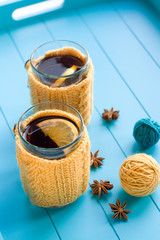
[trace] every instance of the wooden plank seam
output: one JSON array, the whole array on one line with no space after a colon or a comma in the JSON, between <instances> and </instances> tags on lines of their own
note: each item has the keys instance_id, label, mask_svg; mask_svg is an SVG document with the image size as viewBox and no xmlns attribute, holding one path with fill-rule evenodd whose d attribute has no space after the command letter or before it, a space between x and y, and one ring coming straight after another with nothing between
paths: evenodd
<instances>
[{"instance_id":1,"label":"wooden plank seam","mask_svg":"<svg viewBox=\"0 0 160 240\"><path fill-rule=\"evenodd\" d=\"M113 67L120 77L127 87L131 93L136 99L145 112L148 116L150 119L150 116L146 109L145 108L138 98L129 85L118 69L114 63L111 58L103 47L100 43L95 35L89 27L86 22L83 18L79 12L78 13L78 14L81 19L86 26L87 28L90 32L100 48L101 48L102 51L105 55Z\"/></svg>"},{"instance_id":2,"label":"wooden plank seam","mask_svg":"<svg viewBox=\"0 0 160 240\"><path fill-rule=\"evenodd\" d=\"M140 39L137 35L132 29L130 26L125 20L120 13L116 8L113 3L114 2L112 2L109 0L110 3L112 7L115 12L120 18L125 25L131 33L141 46L146 52L156 65L160 70L160 65L152 55L150 52Z\"/></svg>"}]
</instances>

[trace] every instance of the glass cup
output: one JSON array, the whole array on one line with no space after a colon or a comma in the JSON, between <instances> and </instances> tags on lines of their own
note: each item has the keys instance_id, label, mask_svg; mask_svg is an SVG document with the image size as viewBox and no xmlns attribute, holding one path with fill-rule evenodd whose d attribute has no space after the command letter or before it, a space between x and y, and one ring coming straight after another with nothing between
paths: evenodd
<instances>
[{"instance_id":1,"label":"glass cup","mask_svg":"<svg viewBox=\"0 0 160 240\"><path fill-rule=\"evenodd\" d=\"M80 114L77 110L70 106L66 104L57 102L46 102L44 103L36 104L30 108L23 114L19 120L18 125L18 132L22 143L27 150L41 157L49 159L58 159L66 156L74 151L77 147L81 138L84 129L83 120ZM59 142L61 147L52 147L53 144L51 143L52 139ZM69 140L64 138L70 137L70 134L73 141L69 142ZM46 147L46 140L52 146ZM67 145L63 145L66 141ZM33 124L30 126L31 121ZM63 131L69 131L67 133ZM48 138L52 138L49 141ZM60 138L63 138L62 142ZM28 131L28 134L25 132ZM36 121L38 122L36 125Z\"/></svg>"},{"instance_id":2,"label":"glass cup","mask_svg":"<svg viewBox=\"0 0 160 240\"><path fill-rule=\"evenodd\" d=\"M46 102L35 105L27 110L21 117L14 130L15 133L17 158L20 169L23 186L26 193L29 197L31 202L37 206L46 207L59 207L67 205L74 201L86 191L89 182L90 166L90 142L86 127L84 126L82 117L78 111L69 105L57 102Z\"/></svg>"},{"instance_id":3,"label":"glass cup","mask_svg":"<svg viewBox=\"0 0 160 240\"><path fill-rule=\"evenodd\" d=\"M44 102L49 102L53 101L66 103L78 110L82 117L86 126L88 126L91 118L93 105L93 86L94 70L92 62L86 50L80 45L71 41L61 40L57 40L46 43L40 46L33 52L29 61L25 64L28 74L28 85L30 89L31 103L33 105Z\"/></svg>"},{"instance_id":4,"label":"glass cup","mask_svg":"<svg viewBox=\"0 0 160 240\"><path fill-rule=\"evenodd\" d=\"M77 84L85 78L88 67L89 61L88 52L79 44L72 41L60 40L54 40L56 41L47 42L35 49L31 56L30 61L33 73L41 80L41 82L53 88L58 87L65 87L73 84Z\"/></svg>"}]
</instances>

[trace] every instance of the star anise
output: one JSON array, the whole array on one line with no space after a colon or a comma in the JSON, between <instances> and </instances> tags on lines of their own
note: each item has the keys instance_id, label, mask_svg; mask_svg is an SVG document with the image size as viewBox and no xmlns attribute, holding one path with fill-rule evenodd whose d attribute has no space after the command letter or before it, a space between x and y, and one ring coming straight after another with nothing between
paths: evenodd
<instances>
[{"instance_id":1,"label":"star anise","mask_svg":"<svg viewBox=\"0 0 160 240\"><path fill-rule=\"evenodd\" d=\"M125 209L124 209L126 206L127 202L124 202L121 206L120 200L119 202L119 198L118 200L117 198L116 205L115 204L111 204L109 203L110 206L112 210L113 213L114 211L114 213L111 219L113 219L117 217L118 216L121 221L121 216L126 220L128 220L127 214L132 211Z\"/></svg>"},{"instance_id":2,"label":"star anise","mask_svg":"<svg viewBox=\"0 0 160 240\"><path fill-rule=\"evenodd\" d=\"M105 120L111 121L112 120L116 120L119 116L119 111L114 111L113 107L109 110L111 111L109 111L105 109L104 110L103 115L102 113L102 118Z\"/></svg>"},{"instance_id":3,"label":"star anise","mask_svg":"<svg viewBox=\"0 0 160 240\"><path fill-rule=\"evenodd\" d=\"M103 165L103 163L101 161L105 159L102 157L97 157L99 152L99 150L97 150L94 154L94 156L91 151L90 165L90 166L94 166L94 168L98 168L99 165Z\"/></svg>"},{"instance_id":4,"label":"star anise","mask_svg":"<svg viewBox=\"0 0 160 240\"><path fill-rule=\"evenodd\" d=\"M92 188L93 188L92 193L94 195L98 195L100 197L102 196L102 192L106 193L104 194L109 194L107 190L111 190L113 187L113 185L109 183L111 182L109 181L104 181L104 183L101 179L99 183L97 180L94 180L94 183L89 186Z\"/></svg>"}]
</instances>

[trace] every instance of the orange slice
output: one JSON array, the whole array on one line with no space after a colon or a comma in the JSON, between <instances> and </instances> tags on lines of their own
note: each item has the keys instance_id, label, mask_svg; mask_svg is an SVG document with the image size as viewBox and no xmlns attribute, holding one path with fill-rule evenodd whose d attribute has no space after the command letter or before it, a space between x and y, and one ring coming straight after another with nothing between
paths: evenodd
<instances>
[{"instance_id":1,"label":"orange slice","mask_svg":"<svg viewBox=\"0 0 160 240\"><path fill-rule=\"evenodd\" d=\"M77 138L79 133L77 128L73 123L68 121L64 119L52 119L48 120L45 120L37 124L38 127L41 128L41 129L45 135L46 136L48 136L60 147L67 145L72 142Z\"/></svg>"},{"instance_id":2,"label":"orange slice","mask_svg":"<svg viewBox=\"0 0 160 240\"><path fill-rule=\"evenodd\" d=\"M66 76L69 75L73 74L76 70L77 68L77 66L73 65L72 67L67 69L63 74L62 76L65 76L62 78L58 78L54 83L53 86L56 87L60 86L66 79L65 75Z\"/></svg>"}]
</instances>

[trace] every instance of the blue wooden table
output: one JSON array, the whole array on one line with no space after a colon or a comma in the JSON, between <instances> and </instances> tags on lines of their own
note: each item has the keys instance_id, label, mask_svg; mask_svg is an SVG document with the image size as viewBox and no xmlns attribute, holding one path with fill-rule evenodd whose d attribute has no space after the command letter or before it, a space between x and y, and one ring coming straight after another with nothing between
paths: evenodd
<instances>
[{"instance_id":1,"label":"blue wooden table","mask_svg":"<svg viewBox=\"0 0 160 240\"><path fill-rule=\"evenodd\" d=\"M148 2L134 1L114 1L99 3L46 16L40 16L29 23L24 23L19 26L6 28L0 32L0 240L30 240L34 239L43 240L112 240L116 239L129 240L160 240L160 186L152 195L141 198L136 198L129 195L121 188L119 177L119 168L126 157L132 154L143 151L133 139L132 134L134 123L141 118L151 117L160 123L160 15ZM92 59L95 68L94 91L94 109L91 123L88 128L91 142L91 149L94 153L99 148L101 156L105 157L103 166L96 170L91 170L90 183L95 179L110 180L114 187L107 196L100 198L92 196L90 187L76 202L63 208L53 209L40 208L32 205L23 190L16 158L14 137L11 129L21 115L30 105L29 89L27 87L27 73L23 65L34 49L41 44L54 39L66 39L78 42L87 49ZM127 208L133 211L128 215L129 221L110 220L112 215L108 203L114 203L118 197L122 203L127 200ZM120 110L120 116L117 121L110 123L104 122L101 117L104 108L108 109L113 106L116 110ZM151 154L160 164L160 142L144 152Z\"/></svg>"}]
</instances>

